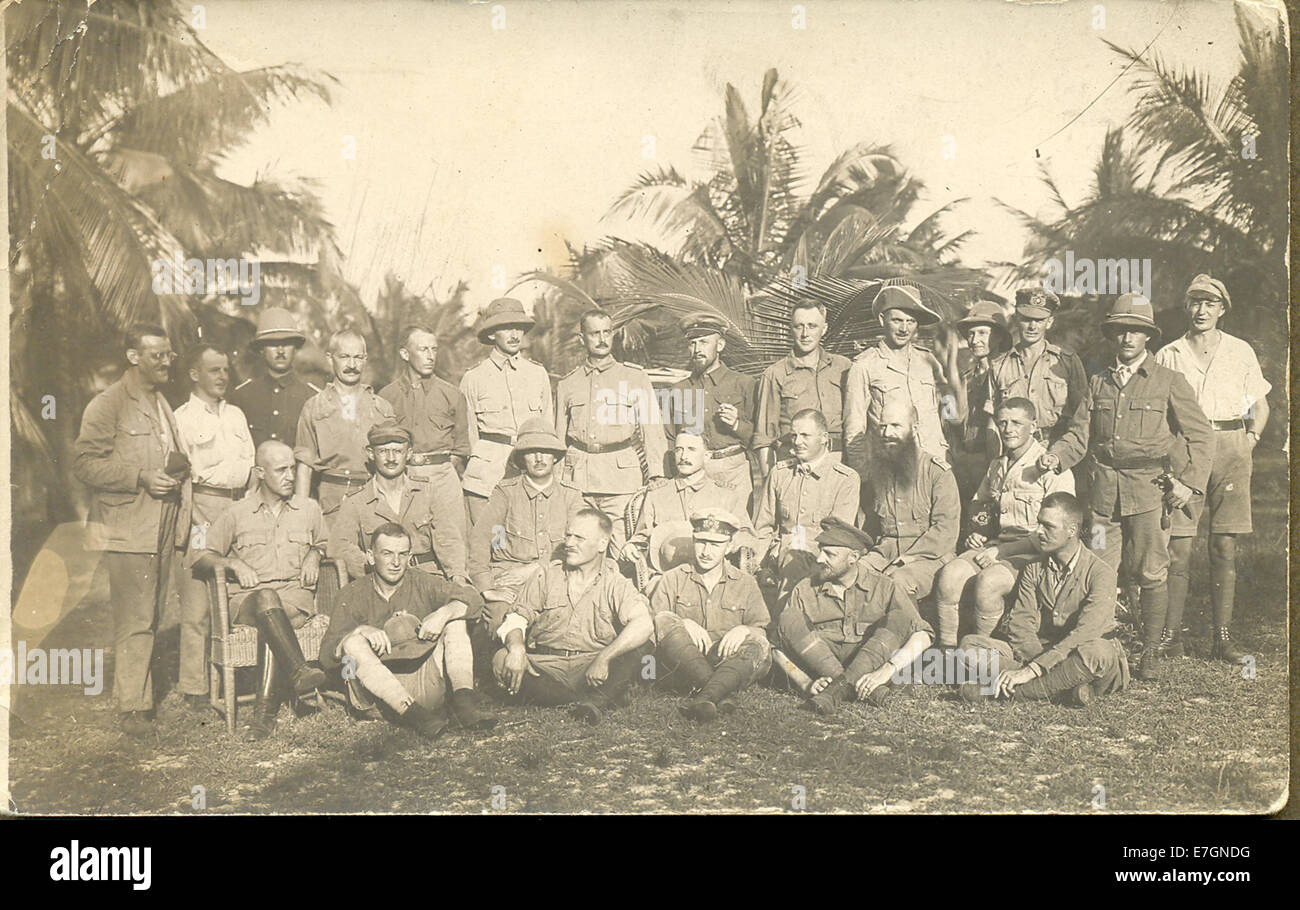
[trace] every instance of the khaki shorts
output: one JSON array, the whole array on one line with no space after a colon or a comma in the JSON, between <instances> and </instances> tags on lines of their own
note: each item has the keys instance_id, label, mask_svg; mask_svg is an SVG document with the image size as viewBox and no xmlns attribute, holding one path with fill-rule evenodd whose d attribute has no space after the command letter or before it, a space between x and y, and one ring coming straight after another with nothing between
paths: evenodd
<instances>
[{"instance_id":1,"label":"khaki shorts","mask_svg":"<svg viewBox=\"0 0 1300 910\"><path fill-rule=\"evenodd\" d=\"M1247 534L1253 531L1250 491L1252 468L1251 450L1245 429L1213 431L1214 453L1206 494L1194 498L1188 507L1190 518L1181 510L1175 511L1171 517L1171 534L1176 537L1195 536L1207 505L1210 513L1209 532L1213 534Z\"/></svg>"}]
</instances>

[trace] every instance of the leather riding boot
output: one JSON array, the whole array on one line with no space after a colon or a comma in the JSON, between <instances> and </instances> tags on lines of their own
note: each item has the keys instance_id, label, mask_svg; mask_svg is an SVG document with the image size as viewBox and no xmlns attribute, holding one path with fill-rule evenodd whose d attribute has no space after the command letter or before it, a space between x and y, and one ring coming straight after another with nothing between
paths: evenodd
<instances>
[{"instance_id":1,"label":"leather riding boot","mask_svg":"<svg viewBox=\"0 0 1300 910\"><path fill-rule=\"evenodd\" d=\"M708 722L713 720L718 713L720 704L730 695L738 691L743 685L745 678L741 670L728 662L724 662L713 673L696 698L681 707L681 712L688 717L699 722Z\"/></svg>"},{"instance_id":2,"label":"leather riding boot","mask_svg":"<svg viewBox=\"0 0 1300 910\"><path fill-rule=\"evenodd\" d=\"M1142 680L1157 680L1161 670L1161 637L1164 630L1168 607L1168 590L1163 586L1159 588L1143 588L1140 597L1144 648L1137 676Z\"/></svg>"},{"instance_id":3,"label":"leather riding boot","mask_svg":"<svg viewBox=\"0 0 1300 910\"><path fill-rule=\"evenodd\" d=\"M1036 679L1018 685L1013 691L1016 696L1028 699L1045 700L1093 682L1094 677L1078 654L1072 653Z\"/></svg>"},{"instance_id":4,"label":"leather riding boot","mask_svg":"<svg viewBox=\"0 0 1300 910\"><path fill-rule=\"evenodd\" d=\"M326 677L323 671L307 664L289 619L281 607L258 612L256 620L259 633L283 666L283 675L287 678L291 690L297 695L304 695L325 686Z\"/></svg>"},{"instance_id":5,"label":"leather riding boot","mask_svg":"<svg viewBox=\"0 0 1300 910\"><path fill-rule=\"evenodd\" d=\"M276 724L276 716L280 710L283 698L282 677L279 671L279 663L270 647L264 642L261 647L261 656L259 682L253 720L251 724L251 733L253 741L267 738L274 732Z\"/></svg>"},{"instance_id":6,"label":"leather riding boot","mask_svg":"<svg viewBox=\"0 0 1300 910\"><path fill-rule=\"evenodd\" d=\"M693 692L705 685L713 674L713 669L706 658L696 646L684 628L676 627L663 636L658 645L660 658L673 678L677 688L684 692Z\"/></svg>"},{"instance_id":7,"label":"leather riding boot","mask_svg":"<svg viewBox=\"0 0 1300 910\"><path fill-rule=\"evenodd\" d=\"M1223 626L1216 629L1212 647L1212 658L1235 664L1240 663L1246 655L1231 640L1228 626Z\"/></svg>"}]
</instances>

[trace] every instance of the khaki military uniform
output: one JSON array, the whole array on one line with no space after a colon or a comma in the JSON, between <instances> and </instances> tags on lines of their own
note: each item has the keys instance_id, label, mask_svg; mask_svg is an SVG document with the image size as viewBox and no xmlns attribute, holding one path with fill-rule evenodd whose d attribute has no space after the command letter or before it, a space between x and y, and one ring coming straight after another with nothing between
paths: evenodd
<instances>
[{"instance_id":1,"label":"khaki military uniform","mask_svg":"<svg viewBox=\"0 0 1300 910\"><path fill-rule=\"evenodd\" d=\"M370 479L366 450L369 430L377 424L397 419L392 405L366 385L348 387L332 382L305 404L299 419L294 455L297 461L309 465L319 476L318 498L327 520L337 511L346 495L360 488Z\"/></svg>"},{"instance_id":2,"label":"khaki military uniform","mask_svg":"<svg viewBox=\"0 0 1300 910\"><path fill-rule=\"evenodd\" d=\"M449 577L464 577L466 573L466 548L463 533L463 508L458 500L450 514L442 510L429 482L407 474L398 509L394 509L388 499L379 490L374 478L344 500L330 526L328 556L343 562L352 578L360 577L366 573L365 551L369 549L372 532L382 524L394 522L403 526L412 537L412 562L424 571Z\"/></svg>"},{"instance_id":3,"label":"khaki military uniform","mask_svg":"<svg viewBox=\"0 0 1300 910\"><path fill-rule=\"evenodd\" d=\"M703 437L708 452L704 472L721 486L734 489L744 504L742 511L746 511L753 491L751 469L748 452L754 432L754 417L757 382L754 378L730 369L719 360L712 369L699 376L693 375L675 384L670 391L668 411L664 416L668 447L672 449L679 428L693 428ZM731 404L738 410L738 420L734 429L722 423L716 415L719 404Z\"/></svg>"},{"instance_id":4,"label":"khaki military uniform","mask_svg":"<svg viewBox=\"0 0 1300 910\"><path fill-rule=\"evenodd\" d=\"M960 530L960 500L954 474L942 458L921 453L915 480L910 486L898 486L891 475L879 470L868 480L866 529L875 539L875 546L867 558L919 601L930 594L938 570L953 558ZM902 567L884 568L896 559L909 556L909 562Z\"/></svg>"},{"instance_id":5,"label":"khaki military uniform","mask_svg":"<svg viewBox=\"0 0 1300 910\"><path fill-rule=\"evenodd\" d=\"M851 363L848 358L821 349L815 368L802 365L792 353L767 367L759 380L753 446L756 450L788 442L793 415L808 408L820 411L827 421L833 458L838 459L843 446L844 387ZM784 449L777 451L781 458Z\"/></svg>"},{"instance_id":6,"label":"khaki military uniform","mask_svg":"<svg viewBox=\"0 0 1300 910\"><path fill-rule=\"evenodd\" d=\"M521 589L526 579L522 575L548 565L558 556L557 549L562 543L569 519L587 505L576 488L553 477L549 486L539 489L522 474L504 479L497 487L470 532L468 564L471 582L480 590L499 589L514 593Z\"/></svg>"},{"instance_id":7,"label":"khaki military uniform","mask_svg":"<svg viewBox=\"0 0 1300 910\"><path fill-rule=\"evenodd\" d=\"M313 396L322 391L319 387L302 379L293 371L278 379L266 374L246 380L236 386L229 396L230 403L239 407L246 417L255 448L269 439L283 442L293 448L296 442L298 423L303 406Z\"/></svg>"},{"instance_id":8,"label":"khaki military uniform","mask_svg":"<svg viewBox=\"0 0 1300 910\"><path fill-rule=\"evenodd\" d=\"M867 434L879 425L880 414L887 401L905 400L916 408L915 434L921 450L947 461L948 446L940 416L940 397L937 377L942 375L942 368L933 354L910 344L899 350L892 349L883 341L856 356L851 366L846 383L845 427L848 449L848 463L864 475L869 474ZM956 419L955 406L950 416Z\"/></svg>"},{"instance_id":9,"label":"khaki military uniform","mask_svg":"<svg viewBox=\"0 0 1300 910\"><path fill-rule=\"evenodd\" d=\"M801 464L796 458L778 462L768 476L755 518L756 531L768 556L769 565L779 574L781 595L787 593L798 580L810 574L815 564L817 549L816 539L822 519L832 515L850 524L855 524L860 500L860 480L856 471L832 458L831 453L824 453L817 461Z\"/></svg>"},{"instance_id":10,"label":"khaki military uniform","mask_svg":"<svg viewBox=\"0 0 1300 910\"><path fill-rule=\"evenodd\" d=\"M550 378L545 368L517 354L509 358L494 348L489 356L465 373L459 385L467 406L467 428L471 452L462 482L472 522L477 520L476 510L481 509L496 486L508 472L508 461L520 426L529 418L549 418L553 409Z\"/></svg>"}]
</instances>

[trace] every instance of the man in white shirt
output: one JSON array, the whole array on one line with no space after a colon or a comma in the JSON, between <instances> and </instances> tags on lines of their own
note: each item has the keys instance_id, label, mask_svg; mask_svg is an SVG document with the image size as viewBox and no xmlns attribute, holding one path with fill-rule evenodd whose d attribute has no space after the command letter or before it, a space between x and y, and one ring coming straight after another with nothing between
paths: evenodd
<instances>
[{"instance_id":1,"label":"man in white shirt","mask_svg":"<svg viewBox=\"0 0 1300 910\"><path fill-rule=\"evenodd\" d=\"M229 358L222 350L204 343L190 353L188 373L193 385L190 399L174 411L181 445L190 462L194 497L189 554L185 564L180 593L181 602L179 686L187 707L200 712L209 711L206 659L209 628L209 603L205 581L193 576L192 568L197 557L205 551L207 531L215 520L247 492L254 462L254 446L245 415L239 407L224 400L229 382Z\"/></svg>"},{"instance_id":2,"label":"man in white shirt","mask_svg":"<svg viewBox=\"0 0 1300 910\"><path fill-rule=\"evenodd\" d=\"M1235 536L1252 532L1250 489L1253 451L1270 415L1266 397L1272 386L1264 379L1256 355L1248 343L1217 328L1218 322L1231 306L1229 293L1222 282L1204 274L1195 276L1186 293L1185 306L1191 319L1188 332L1157 352L1157 362L1182 374L1190 384L1213 429L1213 461L1205 495L1194 498L1186 511L1174 511L1171 524L1169 587L1170 602L1164 633L1165 651L1171 656L1182 657L1183 643L1178 640L1187 593L1190 555L1202 513L1207 505L1210 517L1208 546L1213 616L1212 656L1236 664L1244 655L1231 641L1229 631L1235 595Z\"/></svg>"}]
</instances>

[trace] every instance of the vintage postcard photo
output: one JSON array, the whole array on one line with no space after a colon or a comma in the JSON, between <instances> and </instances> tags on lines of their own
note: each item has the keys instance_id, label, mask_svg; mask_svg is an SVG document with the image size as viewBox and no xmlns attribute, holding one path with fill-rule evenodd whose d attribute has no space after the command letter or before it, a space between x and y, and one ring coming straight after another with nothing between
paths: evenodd
<instances>
[{"instance_id":1,"label":"vintage postcard photo","mask_svg":"<svg viewBox=\"0 0 1300 910\"><path fill-rule=\"evenodd\" d=\"M1223 0L530 2L23 0L3 7L7 229L10 610L0 625L0 790L16 816L271 814L1268 814L1285 805L1290 771L1288 638L1290 19L1280 3ZM98 876L72 847L51 877Z\"/></svg>"}]
</instances>

